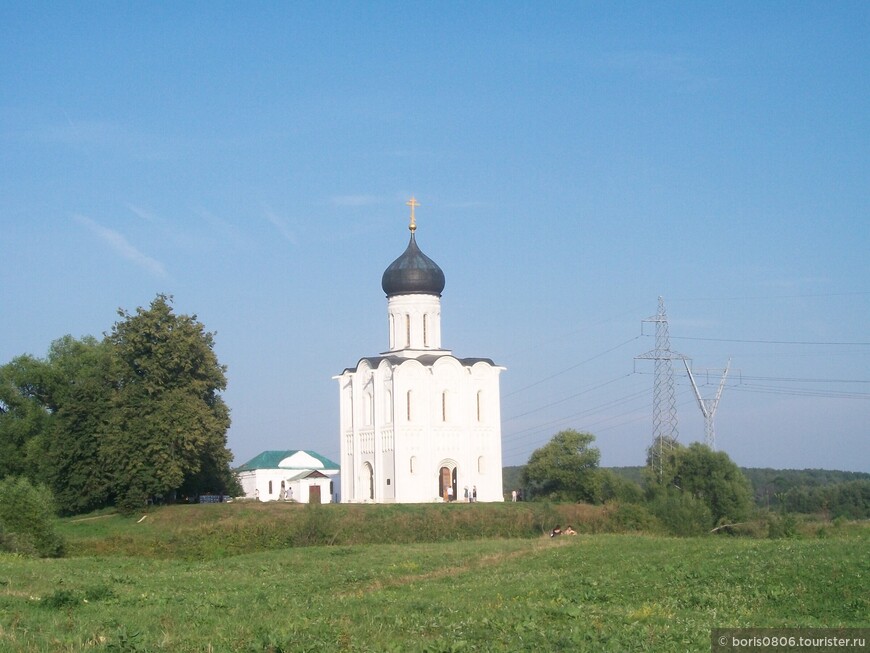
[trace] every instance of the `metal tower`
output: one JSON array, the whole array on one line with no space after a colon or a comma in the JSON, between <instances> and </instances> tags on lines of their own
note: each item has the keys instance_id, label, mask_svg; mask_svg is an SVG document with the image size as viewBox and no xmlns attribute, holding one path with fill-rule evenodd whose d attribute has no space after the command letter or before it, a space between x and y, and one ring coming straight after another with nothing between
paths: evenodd
<instances>
[{"instance_id":1,"label":"metal tower","mask_svg":"<svg viewBox=\"0 0 870 653\"><path fill-rule=\"evenodd\" d=\"M715 397L712 399L702 399L690 367L687 361L684 358L684 364L700 408L705 420L705 442L711 449L715 450L715 436L714 417L723 391L730 367L730 358L727 364L718 387Z\"/></svg>"},{"instance_id":2,"label":"metal tower","mask_svg":"<svg viewBox=\"0 0 870 653\"><path fill-rule=\"evenodd\" d=\"M677 360L687 360L686 356L670 349L668 322L663 298L659 296L658 301L658 314L642 321L642 323L651 322L656 324L655 349L635 357L635 360L655 360L655 368L653 408L653 429L654 443L658 449L659 476L662 477L662 463L666 448L671 447L678 437L677 416L672 361Z\"/></svg>"}]
</instances>

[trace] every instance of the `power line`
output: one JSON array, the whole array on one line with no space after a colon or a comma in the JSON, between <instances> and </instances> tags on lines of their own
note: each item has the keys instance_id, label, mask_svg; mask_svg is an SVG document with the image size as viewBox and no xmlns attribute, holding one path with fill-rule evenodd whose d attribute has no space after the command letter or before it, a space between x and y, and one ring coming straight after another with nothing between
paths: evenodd
<instances>
[{"instance_id":1,"label":"power line","mask_svg":"<svg viewBox=\"0 0 870 653\"><path fill-rule=\"evenodd\" d=\"M636 336L622 343L573 365L570 366L551 375L504 395L503 398L509 397L534 387L574 369L584 364L592 361L627 345L641 337L642 336Z\"/></svg>"},{"instance_id":2,"label":"power line","mask_svg":"<svg viewBox=\"0 0 870 653\"><path fill-rule=\"evenodd\" d=\"M835 379L813 378L787 377L778 377L760 376L746 375L741 373L739 378L743 380L764 381L791 382L820 383L862 383L860 384L870 383L870 379ZM652 375L654 372L636 371L635 374L644 375Z\"/></svg>"},{"instance_id":3,"label":"power line","mask_svg":"<svg viewBox=\"0 0 870 653\"><path fill-rule=\"evenodd\" d=\"M676 336L671 336L673 339L716 342L744 343L751 344L771 344L790 345L813 346L870 346L870 342L831 342L809 341L760 340L742 339L706 338L698 337Z\"/></svg>"},{"instance_id":4,"label":"power line","mask_svg":"<svg viewBox=\"0 0 870 653\"><path fill-rule=\"evenodd\" d=\"M587 388L581 391L558 400L510 417L503 419L502 423L508 422L533 413L559 404L610 384L627 377L631 374L626 374L602 383L598 385Z\"/></svg>"}]
</instances>

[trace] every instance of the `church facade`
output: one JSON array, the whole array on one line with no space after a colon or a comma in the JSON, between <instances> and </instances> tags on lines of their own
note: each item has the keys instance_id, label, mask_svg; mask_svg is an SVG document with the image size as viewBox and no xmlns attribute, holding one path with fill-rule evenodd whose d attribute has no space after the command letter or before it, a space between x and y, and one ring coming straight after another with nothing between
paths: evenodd
<instances>
[{"instance_id":1,"label":"church facade","mask_svg":"<svg viewBox=\"0 0 870 653\"><path fill-rule=\"evenodd\" d=\"M411 198L410 241L404 253L385 270L381 284L387 298L389 350L363 359L337 376L340 398L340 438L341 502L408 503L460 500L503 501L499 374L506 369L485 358L459 358L441 346L441 294L446 283L442 269L417 247L414 208L420 204Z\"/></svg>"}]
</instances>

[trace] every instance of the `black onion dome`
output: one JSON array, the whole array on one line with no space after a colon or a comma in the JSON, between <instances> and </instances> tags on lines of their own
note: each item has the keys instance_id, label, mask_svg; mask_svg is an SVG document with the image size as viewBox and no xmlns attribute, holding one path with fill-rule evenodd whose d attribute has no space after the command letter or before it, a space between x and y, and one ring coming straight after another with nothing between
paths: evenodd
<instances>
[{"instance_id":1,"label":"black onion dome","mask_svg":"<svg viewBox=\"0 0 870 653\"><path fill-rule=\"evenodd\" d=\"M445 285L445 276L440 267L420 250L416 243L415 236L412 231L410 241L404 253L394 261L385 271L382 278L382 288L388 297L405 294L418 294L441 295Z\"/></svg>"}]
</instances>

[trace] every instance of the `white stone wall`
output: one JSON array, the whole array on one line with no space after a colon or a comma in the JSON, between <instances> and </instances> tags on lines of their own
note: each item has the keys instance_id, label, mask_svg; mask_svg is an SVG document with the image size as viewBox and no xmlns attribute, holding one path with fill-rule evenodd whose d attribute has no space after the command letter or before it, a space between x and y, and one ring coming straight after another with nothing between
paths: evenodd
<instances>
[{"instance_id":1,"label":"white stone wall","mask_svg":"<svg viewBox=\"0 0 870 653\"><path fill-rule=\"evenodd\" d=\"M443 355L428 367L411 357L395 367L384 359L376 369L371 369L367 360L361 360L356 371L339 375L342 496L342 502L426 502L438 500L439 469L445 466L456 471L455 498L462 499L465 486L471 490L476 484L479 501L502 501L499 376L504 369L481 361L467 368L451 355Z\"/></svg>"}]
</instances>

